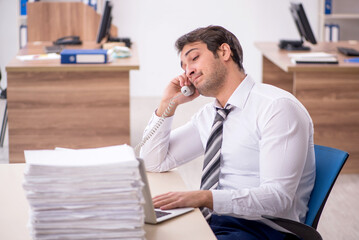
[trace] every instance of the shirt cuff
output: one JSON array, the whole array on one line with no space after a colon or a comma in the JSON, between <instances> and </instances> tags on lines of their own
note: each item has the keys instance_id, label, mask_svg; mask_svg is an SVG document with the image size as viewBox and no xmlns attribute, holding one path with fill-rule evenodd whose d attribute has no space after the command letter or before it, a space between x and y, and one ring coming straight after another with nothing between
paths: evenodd
<instances>
[{"instance_id":1,"label":"shirt cuff","mask_svg":"<svg viewBox=\"0 0 359 240\"><path fill-rule=\"evenodd\" d=\"M232 195L231 191L221 190L210 190L212 191L213 201L213 212L219 214L226 214L233 213L232 204Z\"/></svg>"}]
</instances>

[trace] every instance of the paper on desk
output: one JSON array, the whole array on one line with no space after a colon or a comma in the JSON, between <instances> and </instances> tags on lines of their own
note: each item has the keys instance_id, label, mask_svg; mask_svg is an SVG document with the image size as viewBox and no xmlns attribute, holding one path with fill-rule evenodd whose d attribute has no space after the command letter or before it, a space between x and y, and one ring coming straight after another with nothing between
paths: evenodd
<instances>
[{"instance_id":1,"label":"paper on desk","mask_svg":"<svg viewBox=\"0 0 359 240\"><path fill-rule=\"evenodd\" d=\"M288 56L292 58L298 59L311 58L323 58L332 57L336 57L336 55L335 54L331 54L323 52L309 52L307 53L288 53Z\"/></svg>"},{"instance_id":2,"label":"paper on desk","mask_svg":"<svg viewBox=\"0 0 359 240\"><path fill-rule=\"evenodd\" d=\"M83 210L80 210L75 213L69 210L52 210L46 211L31 212L31 217L34 219L38 219L51 220L61 218L70 218L74 219L81 218L87 218L99 216L97 217L101 218L107 216L122 219L140 219L140 214L142 210L141 206L132 206L132 208L124 208L124 207L120 209L122 214L118 214L117 209L105 209L99 208Z\"/></svg>"},{"instance_id":3,"label":"paper on desk","mask_svg":"<svg viewBox=\"0 0 359 240\"><path fill-rule=\"evenodd\" d=\"M316 63L339 63L335 54L331 54L323 52L309 52L307 53L289 53L288 56L291 57L291 62L295 63L293 64L300 63L311 63L309 64Z\"/></svg>"},{"instance_id":4,"label":"paper on desk","mask_svg":"<svg viewBox=\"0 0 359 240\"><path fill-rule=\"evenodd\" d=\"M108 54L112 56L114 58L126 58L131 56L131 52L130 48L123 46L114 46L114 47L108 50Z\"/></svg>"},{"instance_id":5,"label":"paper on desk","mask_svg":"<svg viewBox=\"0 0 359 240\"><path fill-rule=\"evenodd\" d=\"M66 151L44 150L30 150L24 151L25 155L26 163L29 163L31 165L39 165L68 167L87 166L95 166L109 164L121 164L124 166L138 166L138 162L133 151L131 147L127 145L122 145L118 146L113 146L100 148L88 149L82 149L74 151Z\"/></svg>"},{"instance_id":6,"label":"paper on desk","mask_svg":"<svg viewBox=\"0 0 359 240\"><path fill-rule=\"evenodd\" d=\"M144 215L142 189L143 185L138 168L138 162L132 148L126 145L92 149L68 150L35 150L25 151L26 167L23 184L30 207L30 214L29 223L31 236L35 239L133 239L144 239Z\"/></svg>"},{"instance_id":7,"label":"paper on desk","mask_svg":"<svg viewBox=\"0 0 359 240\"><path fill-rule=\"evenodd\" d=\"M104 233L97 233L99 232L95 230L93 231L89 231L92 229L74 229L74 234L59 233L58 231L55 232L50 230L45 236L41 234L37 235L36 231L35 234L36 239L45 240L52 240L65 239L80 240L97 239L120 240L122 239L127 240L143 240L144 231L142 230L138 230L137 232L131 231L108 231ZM69 229L67 230L73 230L71 229L67 228Z\"/></svg>"},{"instance_id":8,"label":"paper on desk","mask_svg":"<svg viewBox=\"0 0 359 240\"><path fill-rule=\"evenodd\" d=\"M16 56L16 58L22 61L40 60L46 60L59 59L62 57L58 54L54 53L50 53L48 54L44 54L26 55L22 55Z\"/></svg>"}]
</instances>

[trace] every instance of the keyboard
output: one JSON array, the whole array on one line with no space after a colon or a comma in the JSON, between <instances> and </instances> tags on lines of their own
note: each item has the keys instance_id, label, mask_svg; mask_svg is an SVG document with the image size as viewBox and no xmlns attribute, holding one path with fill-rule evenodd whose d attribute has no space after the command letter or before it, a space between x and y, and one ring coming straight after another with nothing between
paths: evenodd
<instances>
[{"instance_id":1,"label":"keyboard","mask_svg":"<svg viewBox=\"0 0 359 240\"><path fill-rule=\"evenodd\" d=\"M167 212L157 211L155 210L156 218L158 218L164 216L171 214Z\"/></svg>"},{"instance_id":2,"label":"keyboard","mask_svg":"<svg viewBox=\"0 0 359 240\"><path fill-rule=\"evenodd\" d=\"M62 46L58 45L54 45L52 46L45 46L44 48L46 53L59 53L57 54L61 53L61 51L65 48Z\"/></svg>"},{"instance_id":3,"label":"keyboard","mask_svg":"<svg viewBox=\"0 0 359 240\"><path fill-rule=\"evenodd\" d=\"M343 54L347 56L359 56L359 50L353 49L354 48L341 47L337 47L338 51Z\"/></svg>"}]
</instances>

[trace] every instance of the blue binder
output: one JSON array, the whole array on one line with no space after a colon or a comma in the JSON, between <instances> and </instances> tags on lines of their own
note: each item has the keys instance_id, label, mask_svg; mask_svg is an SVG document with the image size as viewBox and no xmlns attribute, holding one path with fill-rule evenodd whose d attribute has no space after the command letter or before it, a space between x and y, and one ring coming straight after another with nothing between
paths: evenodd
<instances>
[{"instance_id":1,"label":"blue binder","mask_svg":"<svg viewBox=\"0 0 359 240\"><path fill-rule=\"evenodd\" d=\"M325 8L324 10L326 15L328 15L332 13L332 0L325 0Z\"/></svg>"},{"instance_id":2,"label":"blue binder","mask_svg":"<svg viewBox=\"0 0 359 240\"><path fill-rule=\"evenodd\" d=\"M64 64L91 64L95 63L99 64L108 62L107 50L103 49L65 49L60 53L61 57L61 63Z\"/></svg>"},{"instance_id":3,"label":"blue binder","mask_svg":"<svg viewBox=\"0 0 359 240\"><path fill-rule=\"evenodd\" d=\"M23 15L27 15L27 4L28 0L20 0L20 14Z\"/></svg>"}]
</instances>

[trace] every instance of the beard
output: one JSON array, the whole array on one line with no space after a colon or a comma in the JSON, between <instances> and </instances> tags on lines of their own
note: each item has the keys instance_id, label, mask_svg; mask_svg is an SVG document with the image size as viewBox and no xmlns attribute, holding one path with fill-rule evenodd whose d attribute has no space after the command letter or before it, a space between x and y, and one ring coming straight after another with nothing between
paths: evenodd
<instances>
[{"instance_id":1,"label":"beard","mask_svg":"<svg viewBox=\"0 0 359 240\"><path fill-rule=\"evenodd\" d=\"M219 59L214 61L211 65L209 69L212 69L212 71L204 80L199 86L197 86L198 91L201 95L209 97L215 97L221 90L224 85L226 76L227 76L227 70L222 62Z\"/></svg>"}]
</instances>

